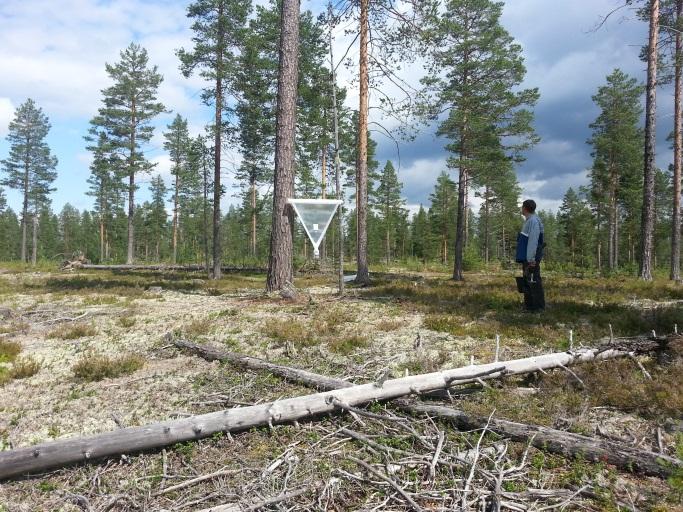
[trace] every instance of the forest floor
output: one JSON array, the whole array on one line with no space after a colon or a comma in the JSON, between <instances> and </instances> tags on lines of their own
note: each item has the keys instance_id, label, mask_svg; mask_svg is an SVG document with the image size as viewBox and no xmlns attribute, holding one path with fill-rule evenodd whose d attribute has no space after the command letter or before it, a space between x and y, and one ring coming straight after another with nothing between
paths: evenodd
<instances>
[{"instance_id":1,"label":"forest floor","mask_svg":"<svg viewBox=\"0 0 683 512\"><path fill-rule=\"evenodd\" d=\"M370 288L349 288L346 298L337 297L332 275L305 275L297 278L298 299L265 294L263 274L229 274L219 281L207 281L198 273L73 271L20 271L0 266L0 450L306 394L312 391L268 374L243 370L179 352L168 340L168 334L359 383L494 360L496 334L501 338L501 360L566 350L571 328L575 345L593 346L609 337L610 326L615 336L672 332L676 323L683 329L683 287L661 280L645 284L629 277L585 278L546 275L548 311L531 315L522 312L512 273L470 273L462 284L450 281L445 274L395 273L377 276ZM298 424L255 429L229 436L221 435L144 454L133 454L0 483L0 512L71 510L196 510L223 503L245 504L309 485L309 489L281 506L283 510L405 510L410 504L386 481L371 475L351 457L362 459L395 481L425 510L442 510L466 501L477 508L493 490L486 472L511 468L503 482L504 497L512 510L683 510L683 475L675 475L667 481L624 473L604 464L564 458L478 432L458 432L446 423L417 417L398 422L390 404L369 407L387 420L337 414ZM633 360L615 360L575 367L577 378L561 370L522 379L510 379L457 399L451 406L473 413L548 426L611 439L683 458L683 361L661 366L648 358L640 359L653 378L649 381ZM492 450L478 462L482 469L467 483L471 463L425 464L439 445L445 459L468 451L479 442ZM379 450L340 431L345 426L389 448ZM536 388L533 395L518 393L519 386ZM196 483L195 478L219 472ZM589 486L592 494L576 492Z\"/></svg>"}]
</instances>

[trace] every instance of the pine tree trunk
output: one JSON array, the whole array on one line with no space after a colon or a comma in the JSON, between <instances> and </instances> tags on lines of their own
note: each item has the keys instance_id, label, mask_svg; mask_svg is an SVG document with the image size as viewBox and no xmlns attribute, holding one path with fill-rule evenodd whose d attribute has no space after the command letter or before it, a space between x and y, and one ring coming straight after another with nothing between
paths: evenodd
<instances>
[{"instance_id":1,"label":"pine tree trunk","mask_svg":"<svg viewBox=\"0 0 683 512\"><path fill-rule=\"evenodd\" d=\"M103 262L105 257L105 253L104 224L103 218L100 218L99 227L100 249L100 262Z\"/></svg>"},{"instance_id":2,"label":"pine tree trunk","mask_svg":"<svg viewBox=\"0 0 683 512\"><path fill-rule=\"evenodd\" d=\"M203 235L204 257L205 271L207 272L207 276L210 277L209 239L208 232L209 229L208 224L208 171L206 165L205 147L202 147L202 159L203 181Z\"/></svg>"},{"instance_id":3,"label":"pine tree trunk","mask_svg":"<svg viewBox=\"0 0 683 512\"><path fill-rule=\"evenodd\" d=\"M609 269L612 271L616 269L616 227L617 213L616 194L613 190L610 194L610 209L608 227L608 259Z\"/></svg>"},{"instance_id":4,"label":"pine tree trunk","mask_svg":"<svg viewBox=\"0 0 683 512\"><path fill-rule=\"evenodd\" d=\"M250 200L251 212L251 253L252 257L256 257L257 249L257 227L256 204L256 184L255 179L251 179L251 196Z\"/></svg>"},{"instance_id":5,"label":"pine tree trunk","mask_svg":"<svg viewBox=\"0 0 683 512\"><path fill-rule=\"evenodd\" d=\"M655 221L655 158L656 136L656 98L657 76L658 37L659 25L659 0L650 0L650 12L647 79L644 166L643 199L642 211L641 240L640 278L647 281L652 280L652 269L653 245Z\"/></svg>"},{"instance_id":6,"label":"pine tree trunk","mask_svg":"<svg viewBox=\"0 0 683 512\"><path fill-rule=\"evenodd\" d=\"M33 218L33 226L32 247L32 251L31 262L34 267L37 262L38 240L38 224L39 222L37 213L34 213Z\"/></svg>"},{"instance_id":7,"label":"pine tree trunk","mask_svg":"<svg viewBox=\"0 0 683 512\"><path fill-rule=\"evenodd\" d=\"M327 145L323 145L321 152L321 195L322 199L326 199L327 197ZM326 237L322 242L320 249L320 254L321 260L325 260L327 256L326 245Z\"/></svg>"},{"instance_id":8,"label":"pine tree trunk","mask_svg":"<svg viewBox=\"0 0 683 512\"><path fill-rule=\"evenodd\" d=\"M212 278L217 280L221 278L221 252L222 246L220 237L221 211L221 206L220 204L222 192L221 185L221 154L222 132L223 88L222 72L224 51L223 45L224 35L224 24L219 22L218 45L216 60L215 105L214 121L215 125L214 130L214 193L213 216L213 265ZM223 2L218 2L218 20L222 19L223 15Z\"/></svg>"},{"instance_id":9,"label":"pine tree trunk","mask_svg":"<svg viewBox=\"0 0 683 512\"><path fill-rule=\"evenodd\" d=\"M174 206L173 213L173 223L172 246L172 264L175 264L177 260L177 252L178 230L178 215L179 193L179 178L176 172L175 181Z\"/></svg>"},{"instance_id":10,"label":"pine tree trunk","mask_svg":"<svg viewBox=\"0 0 683 512\"><path fill-rule=\"evenodd\" d=\"M129 188L128 199L129 203L128 212L128 225L127 260L127 264L134 264L134 214L135 210L134 197L134 185L135 183L134 172L131 172L129 176Z\"/></svg>"},{"instance_id":11,"label":"pine tree trunk","mask_svg":"<svg viewBox=\"0 0 683 512\"><path fill-rule=\"evenodd\" d=\"M485 263L488 264L489 262L489 204L489 189L488 184L485 186L484 205L484 255Z\"/></svg>"},{"instance_id":12,"label":"pine tree trunk","mask_svg":"<svg viewBox=\"0 0 683 512\"><path fill-rule=\"evenodd\" d=\"M463 254L465 234L465 193L466 188L465 184L467 180L467 172L463 166L463 159L461 155L459 171L458 196L457 214L456 231L453 279L457 281L464 281L463 270Z\"/></svg>"},{"instance_id":13,"label":"pine tree trunk","mask_svg":"<svg viewBox=\"0 0 683 512\"><path fill-rule=\"evenodd\" d=\"M681 191L683 147L682 119L683 115L681 101L681 95L683 91L682 77L683 65L681 61L683 57L683 37L680 31L683 14L683 0L677 0L676 7L676 16L677 27L675 47L675 89L674 112L674 150L673 195L671 248L671 260L670 279L676 282L681 282L680 268L681 254Z\"/></svg>"},{"instance_id":14,"label":"pine tree trunk","mask_svg":"<svg viewBox=\"0 0 683 512\"><path fill-rule=\"evenodd\" d=\"M330 67L331 71L331 83L333 103L334 148L335 183L336 195L336 199L342 200L342 195L341 180L339 164L339 133L337 104L335 62L334 64L332 37L332 27L330 27L329 34ZM343 204L338 207L337 216L338 246L338 292L341 297L344 293L344 241L343 208ZM329 3L329 17L332 21L332 7Z\"/></svg>"},{"instance_id":15,"label":"pine tree trunk","mask_svg":"<svg viewBox=\"0 0 683 512\"><path fill-rule=\"evenodd\" d=\"M281 18L277 104L274 190L273 195L273 215L270 245L270 253L267 286L268 291L279 290L293 280L293 212L286 200L294 195L294 173L295 157L294 150L296 123L296 108L298 73L299 43L299 28L300 14L299 0L283 0L280 8Z\"/></svg>"},{"instance_id":16,"label":"pine tree trunk","mask_svg":"<svg viewBox=\"0 0 683 512\"><path fill-rule=\"evenodd\" d=\"M368 155L367 137L368 129L369 93L368 45L369 41L369 0L360 0L360 46L359 79L360 83L359 98L358 155L356 178L357 194L357 267L356 284L369 285L368 250L367 218L368 198L368 167L367 163Z\"/></svg>"},{"instance_id":17,"label":"pine tree trunk","mask_svg":"<svg viewBox=\"0 0 683 512\"><path fill-rule=\"evenodd\" d=\"M22 263L27 262L28 255L27 254L27 228L28 208L29 186L29 172L28 161L25 164L24 180L23 195L22 220L22 232L21 255L21 259Z\"/></svg>"}]
</instances>

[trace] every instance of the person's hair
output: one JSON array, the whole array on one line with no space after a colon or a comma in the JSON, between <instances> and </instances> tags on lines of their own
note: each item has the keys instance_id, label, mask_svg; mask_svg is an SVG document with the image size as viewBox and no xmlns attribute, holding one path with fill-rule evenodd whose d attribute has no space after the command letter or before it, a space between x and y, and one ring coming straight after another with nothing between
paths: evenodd
<instances>
[{"instance_id":1,"label":"person's hair","mask_svg":"<svg viewBox=\"0 0 683 512\"><path fill-rule=\"evenodd\" d=\"M531 199L527 199L522 203L522 207L531 213L535 213L536 207L536 203L535 201Z\"/></svg>"}]
</instances>

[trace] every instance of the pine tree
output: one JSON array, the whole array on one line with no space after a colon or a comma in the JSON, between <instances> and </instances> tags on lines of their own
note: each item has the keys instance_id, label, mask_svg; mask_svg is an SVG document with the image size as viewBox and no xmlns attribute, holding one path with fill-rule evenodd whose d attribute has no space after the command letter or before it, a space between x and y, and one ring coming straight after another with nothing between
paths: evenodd
<instances>
[{"instance_id":1,"label":"pine tree","mask_svg":"<svg viewBox=\"0 0 683 512\"><path fill-rule=\"evenodd\" d=\"M652 259L655 222L655 173L656 125L656 99L658 56L659 14L660 0L649 0L648 14L649 18L649 38L647 50L647 57L646 114L644 156L643 160L644 164L643 194L642 211L640 264L639 275L642 280L652 281Z\"/></svg>"},{"instance_id":2,"label":"pine tree","mask_svg":"<svg viewBox=\"0 0 683 512\"><path fill-rule=\"evenodd\" d=\"M62 248L60 252L62 252L66 258L69 258L75 253L84 249L79 245L81 238L81 231L80 212L74 207L68 203L66 203L59 214L59 228Z\"/></svg>"},{"instance_id":3,"label":"pine tree","mask_svg":"<svg viewBox=\"0 0 683 512\"><path fill-rule=\"evenodd\" d=\"M194 46L192 50L181 49L177 52L183 73L187 78L195 72L211 84L203 90L202 99L207 105L214 104L214 116L213 133L214 137L213 218L213 279L221 279L221 222L220 203L223 190L221 183L221 152L225 131L225 112L231 113L226 96L237 91L238 87L235 81L239 51L243 44L247 19L251 11L251 0L197 0L188 7L187 16L194 20L192 25Z\"/></svg>"},{"instance_id":4,"label":"pine tree","mask_svg":"<svg viewBox=\"0 0 683 512\"><path fill-rule=\"evenodd\" d=\"M559 211L558 218L565 242L568 249L572 265L588 266L591 261L591 251L593 227L593 216L586 202L573 188L569 188L564 197Z\"/></svg>"},{"instance_id":5,"label":"pine tree","mask_svg":"<svg viewBox=\"0 0 683 512\"><path fill-rule=\"evenodd\" d=\"M439 258L444 265L448 262L448 248L450 243L454 241L454 223L453 221L456 216L457 198L457 186L445 171L442 171L437 178L434 190L429 197L431 205L428 213L429 223L432 235L438 242L438 252Z\"/></svg>"},{"instance_id":6,"label":"pine tree","mask_svg":"<svg viewBox=\"0 0 683 512\"><path fill-rule=\"evenodd\" d=\"M158 262L160 260L162 248L162 242L165 237L167 222L167 215L165 206L168 189L160 175L155 175L150 182L150 187L151 201L148 205L148 215L149 241L153 243L155 258Z\"/></svg>"},{"instance_id":7,"label":"pine tree","mask_svg":"<svg viewBox=\"0 0 683 512\"><path fill-rule=\"evenodd\" d=\"M123 198L123 188L121 182L118 178L114 167L116 163L106 133L99 132L96 143L87 147L94 155L90 167L90 175L87 181L90 186L87 194L95 198L94 211L98 219L99 245L99 262L109 261L111 244L110 235L115 209L122 206Z\"/></svg>"},{"instance_id":8,"label":"pine tree","mask_svg":"<svg viewBox=\"0 0 683 512\"><path fill-rule=\"evenodd\" d=\"M643 131L638 127L642 111L640 100L643 89L634 78L629 77L619 69L615 69L607 78L607 84L599 88L593 100L601 111L598 117L590 126L594 132L589 142L593 149L592 155L594 160L590 175L591 181L591 194L597 218L607 219L608 265L611 270L615 270L619 265L620 229L622 218L621 210L631 211L632 203L629 199L628 187L637 182L637 178L642 165Z\"/></svg>"},{"instance_id":9,"label":"pine tree","mask_svg":"<svg viewBox=\"0 0 683 512\"><path fill-rule=\"evenodd\" d=\"M271 163L274 132L275 91L272 86L276 79L277 65L276 47L279 30L276 5L269 9L258 6L256 18L250 21L248 33L245 37L238 67L240 95L236 108L236 112L239 123L239 135L238 140L243 159L235 177L242 183L243 194L250 227L249 246L251 257L256 256L257 250L259 206L262 202L259 197L258 186L272 180L273 171Z\"/></svg>"},{"instance_id":10,"label":"pine tree","mask_svg":"<svg viewBox=\"0 0 683 512\"><path fill-rule=\"evenodd\" d=\"M178 243L178 230L180 202L180 197L186 187L186 181L189 177L188 162L188 156L190 140L188 129L187 120L177 114L172 123L167 126L168 131L164 133L164 149L168 152L172 164L171 171L173 178L173 208L172 231L172 249L171 260L174 265L177 261Z\"/></svg>"},{"instance_id":11,"label":"pine tree","mask_svg":"<svg viewBox=\"0 0 683 512\"><path fill-rule=\"evenodd\" d=\"M427 212L421 203L419 210L413 218L410 226L411 232L411 256L425 262L430 252L429 219L428 221Z\"/></svg>"},{"instance_id":12,"label":"pine tree","mask_svg":"<svg viewBox=\"0 0 683 512\"><path fill-rule=\"evenodd\" d=\"M448 111L448 117L441 124L437 133L451 140L446 149L454 155L449 160L449 167L458 169L458 212L456 228L455 255L453 279L463 280L463 256L467 230L467 192L470 180L478 178L478 174L490 164L492 150L502 150L508 158L520 158L521 152L537 140L531 126L532 116L530 109L538 99L537 89L519 89L526 72L521 54L521 48L500 24L503 4L490 0L447 0L445 13L435 21L432 34L433 50L429 64L430 74L423 81L433 95L435 111Z\"/></svg>"},{"instance_id":13,"label":"pine tree","mask_svg":"<svg viewBox=\"0 0 683 512\"><path fill-rule=\"evenodd\" d=\"M91 122L90 138L93 142L103 133L107 136L111 157L121 178L128 183L124 186L128 194L128 230L127 263L133 263L135 255L134 250L135 246L134 227L136 176L141 173L148 172L154 167L145 157L143 147L152 139L154 128L151 123L156 116L164 111L164 107L157 99L158 88L163 79L155 66L149 67L148 52L138 44L132 43L120 53L121 60L114 64L106 64L106 71L114 84L102 91L103 97L103 105Z\"/></svg>"},{"instance_id":14,"label":"pine tree","mask_svg":"<svg viewBox=\"0 0 683 512\"><path fill-rule=\"evenodd\" d=\"M292 211L287 205L287 198L292 196L294 191L296 119L296 108L298 73L300 8L298 0L282 0L281 5L281 21L279 53L275 163L272 222L267 287L269 291L280 290L293 280L292 260L293 252L292 227L293 223Z\"/></svg>"},{"instance_id":15,"label":"pine tree","mask_svg":"<svg viewBox=\"0 0 683 512\"><path fill-rule=\"evenodd\" d=\"M387 161L382 173L380 175L376 194L374 198L372 204L378 215L381 222L384 233L384 240L385 258L388 265L392 257L392 237L395 244L405 209L405 200L401 197L402 185L399 180L398 175L391 161Z\"/></svg>"},{"instance_id":16,"label":"pine tree","mask_svg":"<svg viewBox=\"0 0 683 512\"><path fill-rule=\"evenodd\" d=\"M50 186L56 178L57 158L53 156L45 139L51 127L48 118L32 99L28 99L16 110L14 118L10 124L7 139L10 145L9 157L1 162L2 170L7 174L1 184L20 191L23 197L21 220L21 262L27 261L27 228L29 213L33 221L32 265L36 263L38 248L38 229L40 212L49 202L49 195L54 189Z\"/></svg>"}]
</instances>

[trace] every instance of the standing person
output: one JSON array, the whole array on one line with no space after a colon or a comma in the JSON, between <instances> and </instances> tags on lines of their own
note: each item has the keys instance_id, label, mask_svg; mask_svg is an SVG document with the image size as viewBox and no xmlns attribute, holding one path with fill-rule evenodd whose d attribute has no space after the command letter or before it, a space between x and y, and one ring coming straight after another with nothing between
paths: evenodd
<instances>
[{"instance_id":1,"label":"standing person","mask_svg":"<svg viewBox=\"0 0 683 512\"><path fill-rule=\"evenodd\" d=\"M540 219L536 214L536 202L527 198L522 205L522 214L525 219L522 229L518 236L517 242L516 261L522 264L523 276L523 285L521 290L524 294L524 306L527 311L542 311L546 308L540 268L540 263L543 257L544 239L544 228Z\"/></svg>"}]
</instances>

